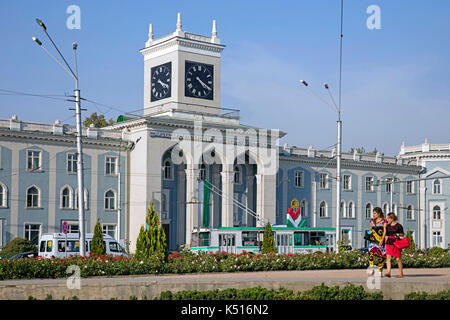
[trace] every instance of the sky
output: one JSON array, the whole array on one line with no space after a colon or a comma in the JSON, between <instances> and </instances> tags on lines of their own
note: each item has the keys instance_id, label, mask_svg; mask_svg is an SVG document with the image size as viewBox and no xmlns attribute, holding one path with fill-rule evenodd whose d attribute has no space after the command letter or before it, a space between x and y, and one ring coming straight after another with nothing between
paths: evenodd
<instances>
[{"instance_id":1,"label":"sky","mask_svg":"<svg viewBox=\"0 0 450 320\"><path fill-rule=\"evenodd\" d=\"M331 149L337 140L336 111L314 95L313 91L331 104L330 98L322 85L327 82L333 97L338 102L339 66L340 0L295 1L229 0L111 1L91 0L18 1L2 0L0 4L0 34L2 41L0 53L0 118L9 118L15 113L20 120L52 123L57 119L64 123L75 124L73 103L64 101L64 96L73 94L74 80L30 39L36 35L55 56L51 44L35 21L38 17L44 21L48 31L70 64L73 65L72 42L78 42L78 62L81 96L97 103L83 102L84 116L97 112L115 120L119 114L143 108L143 57L139 51L147 42L148 26L152 22L155 39L176 31L177 12L181 12L183 31L210 36L213 18L217 20L218 36L226 47L222 53L221 70L221 107L240 109L241 123L286 132L280 142L304 148ZM386 155L396 156L403 141L407 145L421 144L427 138L430 143L450 143L450 18L450 0L396 0L344 0L341 109L343 125L342 141L343 151L363 146L368 152L375 148ZM69 29L66 23L72 14L65 11L72 5L80 7L80 29ZM380 9L380 29L368 29L367 20L372 21L373 11L366 12L372 4ZM52 96L48 98L12 93L10 91ZM301 79L306 80L313 92L299 83Z\"/></svg>"}]
</instances>

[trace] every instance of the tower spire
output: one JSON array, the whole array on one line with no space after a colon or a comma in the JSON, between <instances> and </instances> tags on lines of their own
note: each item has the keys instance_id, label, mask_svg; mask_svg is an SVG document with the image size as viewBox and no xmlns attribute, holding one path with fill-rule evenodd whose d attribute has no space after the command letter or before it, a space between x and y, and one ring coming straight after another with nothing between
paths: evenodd
<instances>
[{"instance_id":1,"label":"tower spire","mask_svg":"<svg viewBox=\"0 0 450 320\"><path fill-rule=\"evenodd\" d=\"M179 12L178 11L177 20L176 31L182 31L181 13Z\"/></svg>"},{"instance_id":2,"label":"tower spire","mask_svg":"<svg viewBox=\"0 0 450 320\"><path fill-rule=\"evenodd\" d=\"M214 43L220 43L220 39L217 36L218 32L217 34L217 26L215 18L213 21L212 29L212 33L211 42Z\"/></svg>"},{"instance_id":3,"label":"tower spire","mask_svg":"<svg viewBox=\"0 0 450 320\"><path fill-rule=\"evenodd\" d=\"M148 47L153 40L154 38L153 30L153 26L151 23L149 26L148 41L146 43L146 47Z\"/></svg>"}]
</instances>

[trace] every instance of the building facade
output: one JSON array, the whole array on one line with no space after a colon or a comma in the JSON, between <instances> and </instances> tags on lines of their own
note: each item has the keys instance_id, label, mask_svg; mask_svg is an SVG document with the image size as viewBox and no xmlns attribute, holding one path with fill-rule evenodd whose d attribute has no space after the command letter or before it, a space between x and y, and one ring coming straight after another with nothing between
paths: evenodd
<instances>
[{"instance_id":1,"label":"building facade","mask_svg":"<svg viewBox=\"0 0 450 320\"><path fill-rule=\"evenodd\" d=\"M420 233L424 235L421 239L420 246L426 248L436 246L447 248L450 246L450 222L448 222L450 199L450 144L431 144L426 139L423 144L414 146L406 146L402 144L399 156L407 161L414 162L418 165L424 168L420 175L420 184L418 185L420 194L419 203L419 210L421 219L420 223Z\"/></svg>"},{"instance_id":2,"label":"building facade","mask_svg":"<svg viewBox=\"0 0 450 320\"><path fill-rule=\"evenodd\" d=\"M238 111L220 106L220 56L225 47L220 42L214 20L210 37L184 32L179 15L175 32L154 40L152 24L149 29L148 40L140 51L144 59L144 109L124 115L116 124L101 129L83 128L86 210L86 230L91 233L98 218L105 232L112 235L134 252L139 229L145 222L145 216L152 200L160 216L170 250L177 250L190 245L193 229L201 227L263 226L267 221L283 226L292 201L296 199L308 227L334 227L336 223L336 151L305 149L287 145L279 146L279 141L286 133L242 124ZM0 120L0 246L17 237L25 237L37 243L40 234L60 231L62 220L70 221L72 231L78 230L78 213L75 200L77 196L75 128L58 122L54 124L42 124L20 121L15 117ZM343 153L342 158L342 199L340 211L342 232L354 248L364 247L363 231L367 228L374 207L380 206L386 212L396 212L405 228L411 230L416 240L427 245L421 225L421 199L419 178L423 175L423 165L401 157Z\"/></svg>"}]
</instances>

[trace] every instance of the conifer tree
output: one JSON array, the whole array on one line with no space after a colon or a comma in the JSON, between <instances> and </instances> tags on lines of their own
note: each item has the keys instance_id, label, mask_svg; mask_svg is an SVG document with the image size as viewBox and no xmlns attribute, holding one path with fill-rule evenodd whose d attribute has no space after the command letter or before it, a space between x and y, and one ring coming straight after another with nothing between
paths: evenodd
<instances>
[{"instance_id":1,"label":"conifer tree","mask_svg":"<svg viewBox=\"0 0 450 320\"><path fill-rule=\"evenodd\" d=\"M102 229L100 224L99 219L98 219L94 229L94 234L93 238L91 242L91 252L96 256L100 256L105 254L106 252L105 242L103 240L103 236Z\"/></svg>"},{"instance_id":2,"label":"conifer tree","mask_svg":"<svg viewBox=\"0 0 450 320\"><path fill-rule=\"evenodd\" d=\"M262 253L274 253L276 252L275 243L272 231L272 227L271 226L270 221L266 224L263 237L262 249Z\"/></svg>"},{"instance_id":3,"label":"conifer tree","mask_svg":"<svg viewBox=\"0 0 450 320\"><path fill-rule=\"evenodd\" d=\"M136 243L136 249L135 258L139 260L147 259L153 256L156 256L165 261L167 260L168 256L168 250L167 246L165 233L161 226L159 218L159 214L155 211L153 205L153 201L151 201L150 207L147 214L146 219L146 225L141 227Z\"/></svg>"}]
</instances>

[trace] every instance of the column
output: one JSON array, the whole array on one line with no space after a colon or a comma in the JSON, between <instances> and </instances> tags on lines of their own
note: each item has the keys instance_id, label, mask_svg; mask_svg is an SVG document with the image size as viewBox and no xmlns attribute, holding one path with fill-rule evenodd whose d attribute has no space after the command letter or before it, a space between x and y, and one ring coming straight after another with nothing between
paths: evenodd
<instances>
[{"instance_id":1,"label":"column","mask_svg":"<svg viewBox=\"0 0 450 320\"><path fill-rule=\"evenodd\" d=\"M221 227L233 227L233 208L234 186L234 171L233 164L223 164L222 167L221 178L222 176L222 216Z\"/></svg>"},{"instance_id":2,"label":"column","mask_svg":"<svg viewBox=\"0 0 450 320\"><path fill-rule=\"evenodd\" d=\"M247 202L246 204L248 208L254 211L256 210L253 206L254 196L254 189L253 191L254 183L254 175L247 175L246 178L246 186ZM250 226L250 222L251 224L256 219L251 215L245 212L246 216L247 226Z\"/></svg>"},{"instance_id":3,"label":"column","mask_svg":"<svg viewBox=\"0 0 450 320\"><path fill-rule=\"evenodd\" d=\"M264 175L259 173L256 175L257 187L257 213L266 220L270 221L271 225L272 224L276 223L276 175ZM264 222L262 221L257 222L257 226L260 227L264 226Z\"/></svg>"},{"instance_id":4,"label":"column","mask_svg":"<svg viewBox=\"0 0 450 320\"><path fill-rule=\"evenodd\" d=\"M198 165L192 164L187 164L186 175L186 246L190 247L192 231L194 227L198 226L198 214L199 210L198 197L198 186L199 170Z\"/></svg>"}]
</instances>

